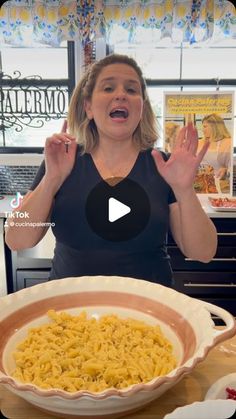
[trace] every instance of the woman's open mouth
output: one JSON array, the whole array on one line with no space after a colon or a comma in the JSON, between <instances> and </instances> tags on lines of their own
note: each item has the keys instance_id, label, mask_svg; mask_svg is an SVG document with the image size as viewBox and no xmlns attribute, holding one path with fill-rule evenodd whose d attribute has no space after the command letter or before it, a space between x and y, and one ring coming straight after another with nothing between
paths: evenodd
<instances>
[{"instance_id":1,"label":"woman's open mouth","mask_svg":"<svg viewBox=\"0 0 236 419\"><path fill-rule=\"evenodd\" d=\"M129 115L129 113L127 109L125 108L118 107L113 109L112 110L109 115L114 120L121 120L123 121L127 119Z\"/></svg>"}]
</instances>

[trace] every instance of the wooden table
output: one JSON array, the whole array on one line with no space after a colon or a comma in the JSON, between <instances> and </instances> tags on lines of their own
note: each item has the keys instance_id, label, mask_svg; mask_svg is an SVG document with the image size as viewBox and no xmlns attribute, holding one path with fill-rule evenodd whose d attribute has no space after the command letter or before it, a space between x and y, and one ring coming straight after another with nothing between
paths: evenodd
<instances>
[{"instance_id":1,"label":"wooden table","mask_svg":"<svg viewBox=\"0 0 236 419\"><path fill-rule=\"evenodd\" d=\"M209 353L206 359L195 368L192 373L186 376L177 384L163 395L153 402L147 407L131 415L123 417L125 419L162 419L166 414L171 412L177 407L203 400L208 389L218 378L236 371L236 335L234 337L224 342L219 344L213 349ZM55 419L55 416L46 414L35 408L25 401L8 391L0 384L0 409L4 416L10 419Z\"/></svg>"}]
</instances>

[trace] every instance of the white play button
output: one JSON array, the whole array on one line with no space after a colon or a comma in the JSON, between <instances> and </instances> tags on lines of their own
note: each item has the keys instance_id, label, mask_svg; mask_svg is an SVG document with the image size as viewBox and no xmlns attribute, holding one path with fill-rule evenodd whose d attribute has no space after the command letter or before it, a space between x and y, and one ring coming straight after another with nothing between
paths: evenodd
<instances>
[{"instance_id":1,"label":"white play button","mask_svg":"<svg viewBox=\"0 0 236 419\"><path fill-rule=\"evenodd\" d=\"M88 195L85 208L86 212L86 216L89 226L95 234L106 240L113 242L124 242L132 239L142 232L146 227L149 222L150 214L150 205L148 196L144 189L136 182L127 178L123 178L123 180L113 184L112 186L106 181L102 180L92 189Z\"/></svg>"},{"instance_id":2,"label":"white play button","mask_svg":"<svg viewBox=\"0 0 236 419\"><path fill-rule=\"evenodd\" d=\"M126 205L114 198L109 198L108 205L108 218L110 222L113 222L119 219L129 213L130 213L131 209L130 207Z\"/></svg>"}]
</instances>

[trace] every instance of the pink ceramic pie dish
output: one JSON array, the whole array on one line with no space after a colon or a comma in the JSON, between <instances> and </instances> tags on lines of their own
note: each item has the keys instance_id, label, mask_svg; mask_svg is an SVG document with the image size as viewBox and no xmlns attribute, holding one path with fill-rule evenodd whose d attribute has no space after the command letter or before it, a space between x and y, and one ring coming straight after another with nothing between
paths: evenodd
<instances>
[{"instance_id":1,"label":"pink ceramic pie dish","mask_svg":"<svg viewBox=\"0 0 236 419\"><path fill-rule=\"evenodd\" d=\"M232 337L236 332L236 324L232 315L221 308L199 300L191 298L170 288L145 281L131 278L100 276L92 277L66 278L34 286L0 298L0 383L14 393L41 409L59 417L68 418L107 419L125 416L143 407L158 397L178 382L186 374L190 373L196 365L206 357L210 349L220 342ZM71 393L58 389L44 390L32 384L24 384L13 378L11 374L15 366L12 354L18 343L24 339L30 327L38 326L48 321L46 313L51 309L77 314L81 311L86 311L88 315L98 318L104 314L114 314L123 318L131 317L153 325L159 324L164 334L172 343L175 355L178 361L177 367L165 376L155 378L151 381L144 384L136 384L122 389L110 388L101 392L79 391ZM222 319L226 327L217 330L211 317L211 313Z\"/></svg>"}]
</instances>

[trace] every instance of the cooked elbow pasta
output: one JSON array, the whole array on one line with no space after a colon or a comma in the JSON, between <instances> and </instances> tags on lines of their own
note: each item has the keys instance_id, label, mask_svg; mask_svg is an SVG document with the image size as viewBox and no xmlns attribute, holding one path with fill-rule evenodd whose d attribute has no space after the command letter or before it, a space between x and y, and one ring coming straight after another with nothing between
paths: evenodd
<instances>
[{"instance_id":1,"label":"cooked elbow pasta","mask_svg":"<svg viewBox=\"0 0 236 419\"><path fill-rule=\"evenodd\" d=\"M86 312L81 312L77 317L63 311L59 313L49 309L48 314L51 322L29 330L27 338L18 345L13 355L16 363L16 368L12 375L21 382L34 384L44 389L58 388L70 392L75 392L79 390L88 390L92 392L99 392L112 387L119 389L138 383L145 383L158 376L165 375L175 368L177 363L171 343L164 337L159 326L152 326L140 321L131 318L123 319L113 315L106 315L97 320L93 318L88 318Z\"/></svg>"}]
</instances>

